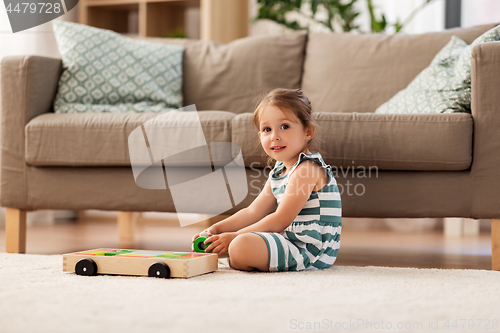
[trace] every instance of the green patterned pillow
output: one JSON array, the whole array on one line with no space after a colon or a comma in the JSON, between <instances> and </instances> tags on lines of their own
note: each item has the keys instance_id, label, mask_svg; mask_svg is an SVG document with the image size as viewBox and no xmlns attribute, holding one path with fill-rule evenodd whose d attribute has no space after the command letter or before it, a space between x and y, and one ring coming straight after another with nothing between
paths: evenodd
<instances>
[{"instance_id":1,"label":"green patterned pillow","mask_svg":"<svg viewBox=\"0 0 500 333\"><path fill-rule=\"evenodd\" d=\"M63 68L54 105L55 113L85 112L160 112L181 108L183 103L182 90L182 67L183 47L135 40L110 31L79 24L56 20L52 21L55 35L62 58Z\"/></svg>"},{"instance_id":2,"label":"green patterned pillow","mask_svg":"<svg viewBox=\"0 0 500 333\"><path fill-rule=\"evenodd\" d=\"M458 60L455 72L457 79L465 84L468 84L470 90L471 78L471 64L472 48L481 43L491 42L496 41L500 41L500 25L491 29L483 34L472 42L461 54Z\"/></svg>"},{"instance_id":3,"label":"green patterned pillow","mask_svg":"<svg viewBox=\"0 0 500 333\"><path fill-rule=\"evenodd\" d=\"M430 65L426 68L404 89L399 92L387 102L376 109L375 113L382 114L407 114L430 113L442 113L465 112L470 113L471 93L471 60L472 48L480 43L500 40L500 25L480 36L469 45L456 36L452 36L450 42L435 56Z\"/></svg>"}]
</instances>

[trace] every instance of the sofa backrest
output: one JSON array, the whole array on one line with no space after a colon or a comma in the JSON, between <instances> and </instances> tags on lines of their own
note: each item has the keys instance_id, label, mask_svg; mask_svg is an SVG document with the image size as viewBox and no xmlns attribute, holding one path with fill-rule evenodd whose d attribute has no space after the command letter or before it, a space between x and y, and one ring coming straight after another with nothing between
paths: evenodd
<instances>
[{"instance_id":1,"label":"sofa backrest","mask_svg":"<svg viewBox=\"0 0 500 333\"><path fill-rule=\"evenodd\" d=\"M304 92L310 99L315 112L374 112L377 107L384 103L409 84L423 69L427 67L440 49L455 35L470 44L473 40L498 24L491 24L467 28L458 28L446 30L442 32L408 35L398 34L394 35L368 34L355 35L346 33L310 33L307 44L302 83L302 88Z\"/></svg>"},{"instance_id":2,"label":"sofa backrest","mask_svg":"<svg viewBox=\"0 0 500 333\"><path fill-rule=\"evenodd\" d=\"M259 97L277 87L299 88L301 79L307 33L303 31L276 35L256 36L239 39L226 45L211 41L153 38L147 39L156 42L179 44L185 46L185 52L183 60L183 83L184 105L195 104L198 111L211 110L231 111L235 113L252 112L259 101Z\"/></svg>"}]
</instances>

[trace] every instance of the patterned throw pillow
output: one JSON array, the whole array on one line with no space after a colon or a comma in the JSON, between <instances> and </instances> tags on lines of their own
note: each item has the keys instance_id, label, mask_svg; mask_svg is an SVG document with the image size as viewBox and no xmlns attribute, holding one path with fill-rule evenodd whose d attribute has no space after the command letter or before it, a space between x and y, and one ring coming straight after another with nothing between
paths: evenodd
<instances>
[{"instance_id":1,"label":"patterned throw pillow","mask_svg":"<svg viewBox=\"0 0 500 333\"><path fill-rule=\"evenodd\" d=\"M380 106L375 112L379 114L402 114L435 113L471 112L470 108L471 98L471 56L473 47L481 43L500 40L500 25L480 36L469 45L456 36L452 36L450 42L435 56L430 65L426 68L404 89L399 92L387 102Z\"/></svg>"},{"instance_id":2,"label":"patterned throw pillow","mask_svg":"<svg viewBox=\"0 0 500 333\"><path fill-rule=\"evenodd\" d=\"M183 102L182 91L182 59L184 50L182 46L160 44L134 40L111 31L74 23L56 20L52 21L55 35L62 58L63 68L54 105L55 113L84 112L158 112L173 110L182 107Z\"/></svg>"},{"instance_id":3,"label":"patterned throw pillow","mask_svg":"<svg viewBox=\"0 0 500 333\"><path fill-rule=\"evenodd\" d=\"M496 41L500 41L500 25L486 32L476 39L461 53L459 58L457 64L455 72L457 79L465 84L468 84L470 89L471 77L471 63L472 49L477 45L481 43L491 42Z\"/></svg>"}]
</instances>

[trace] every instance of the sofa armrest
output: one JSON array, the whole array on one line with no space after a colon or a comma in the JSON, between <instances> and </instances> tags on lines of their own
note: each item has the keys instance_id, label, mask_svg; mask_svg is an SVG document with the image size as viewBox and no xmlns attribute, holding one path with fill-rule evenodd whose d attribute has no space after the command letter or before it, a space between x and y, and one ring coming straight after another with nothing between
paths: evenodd
<instances>
[{"instance_id":1,"label":"sofa armrest","mask_svg":"<svg viewBox=\"0 0 500 333\"><path fill-rule=\"evenodd\" d=\"M473 49L471 63L472 67L471 84L471 109L474 123L473 136L473 160L471 168L472 194L471 210L473 218L500 218L500 42L490 42L477 45Z\"/></svg>"},{"instance_id":2,"label":"sofa armrest","mask_svg":"<svg viewBox=\"0 0 500 333\"><path fill-rule=\"evenodd\" d=\"M31 119L40 114L53 111L53 101L57 92L58 81L62 71L62 60L30 55L28 56L18 56L6 57L2 60L0 70L1 79L0 83L1 91L1 185L0 204L5 207L24 209L28 208L26 189L25 139L25 126Z\"/></svg>"}]
</instances>

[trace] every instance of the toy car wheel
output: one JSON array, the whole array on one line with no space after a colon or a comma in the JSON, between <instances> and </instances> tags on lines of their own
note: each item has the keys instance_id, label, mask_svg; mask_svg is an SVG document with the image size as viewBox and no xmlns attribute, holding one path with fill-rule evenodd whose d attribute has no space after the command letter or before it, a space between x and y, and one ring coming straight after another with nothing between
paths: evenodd
<instances>
[{"instance_id":1,"label":"toy car wheel","mask_svg":"<svg viewBox=\"0 0 500 333\"><path fill-rule=\"evenodd\" d=\"M92 276L97 274L97 267L96 263L91 259L86 258L79 260L75 266L75 273L79 275Z\"/></svg>"},{"instance_id":2,"label":"toy car wheel","mask_svg":"<svg viewBox=\"0 0 500 333\"><path fill-rule=\"evenodd\" d=\"M148 274L149 277L168 278L170 277L170 271L169 266L162 262L158 262L153 264L149 267Z\"/></svg>"}]
</instances>

